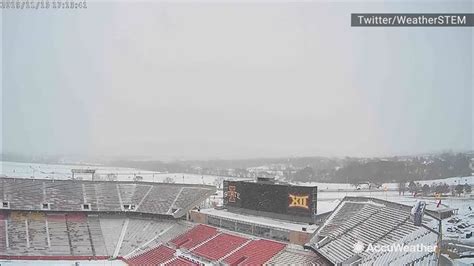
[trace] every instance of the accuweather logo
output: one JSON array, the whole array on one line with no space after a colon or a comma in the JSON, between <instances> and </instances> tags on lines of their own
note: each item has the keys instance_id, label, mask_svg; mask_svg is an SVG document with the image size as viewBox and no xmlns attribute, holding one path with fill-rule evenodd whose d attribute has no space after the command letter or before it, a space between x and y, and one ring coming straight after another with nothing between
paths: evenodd
<instances>
[{"instance_id":1,"label":"accuweather logo","mask_svg":"<svg viewBox=\"0 0 474 266\"><path fill-rule=\"evenodd\" d=\"M364 252L376 253L379 252L433 252L437 249L435 245L415 244L407 245L402 243L398 243L390 245L382 245L369 243L366 247L361 241L357 241L353 246L353 252L357 254Z\"/></svg>"},{"instance_id":2,"label":"accuweather logo","mask_svg":"<svg viewBox=\"0 0 474 266\"><path fill-rule=\"evenodd\" d=\"M353 249L354 253L358 254L362 253L365 249L365 248L364 244L360 241L358 241L354 244Z\"/></svg>"}]
</instances>

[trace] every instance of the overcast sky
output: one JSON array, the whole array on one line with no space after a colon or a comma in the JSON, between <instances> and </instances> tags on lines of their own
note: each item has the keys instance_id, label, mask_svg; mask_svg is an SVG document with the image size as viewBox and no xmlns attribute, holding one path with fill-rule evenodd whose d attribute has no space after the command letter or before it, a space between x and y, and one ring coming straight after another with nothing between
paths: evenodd
<instances>
[{"instance_id":1,"label":"overcast sky","mask_svg":"<svg viewBox=\"0 0 474 266\"><path fill-rule=\"evenodd\" d=\"M146 157L165 160L176 159L242 158L319 155L328 156L373 156L420 153L447 150L471 150L473 141L473 65L473 28L350 28L350 12L473 12L472 1L457 2L379 3L374 1L353 3L235 3L217 4L200 2L172 4L168 3L89 2L86 10L2 11L2 41L2 127L3 151L27 154L70 154L131 157Z\"/></svg>"}]
</instances>

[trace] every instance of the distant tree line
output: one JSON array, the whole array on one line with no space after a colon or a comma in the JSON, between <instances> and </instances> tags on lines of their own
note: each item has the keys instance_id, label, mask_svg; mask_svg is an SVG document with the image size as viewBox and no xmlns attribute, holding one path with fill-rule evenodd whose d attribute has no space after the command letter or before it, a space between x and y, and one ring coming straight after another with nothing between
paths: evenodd
<instances>
[{"instance_id":1,"label":"distant tree line","mask_svg":"<svg viewBox=\"0 0 474 266\"><path fill-rule=\"evenodd\" d=\"M297 171L290 179L297 181L311 181L334 182L357 184L370 182L375 183L387 183L408 182L412 180L428 180L459 176L470 176L472 171L470 167L470 157L465 154L455 154L445 153L438 156L404 158L370 159L365 160L357 159L347 159L343 161L342 166L331 169L322 169L316 170L309 166L307 166Z\"/></svg>"},{"instance_id":2,"label":"distant tree line","mask_svg":"<svg viewBox=\"0 0 474 266\"><path fill-rule=\"evenodd\" d=\"M413 195L417 194L425 196L434 195L443 195L450 194L454 196L459 196L462 194L469 194L473 191L470 185L466 183L461 185L461 181L457 184L451 186L445 183L439 182L441 183L434 183L430 185L428 184L423 184L423 185L418 182L411 181L408 185L408 191ZM399 193L402 194L405 190L399 184Z\"/></svg>"},{"instance_id":3,"label":"distant tree line","mask_svg":"<svg viewBox=\"0 0 474 266\"><path fill-rule=\"evenodd\" d=\"M461 153L444 153L436 155L413 157L367 158L353 158L349 157L343 158L308 157L296 158L234 160L192 161L165 162L157 161L118 161L110 162L109 165L164 172L176 172L209 175L244 177L254 177L255 173L251 173L248 168L266 165L282 165L285 179L289 181L306 182L316 181L321 182L349 183L355 185L363 183L397 183L421 180L430 180L450 177L471 175L470 160L472 155Z\"/></svg>"}]
</instances>

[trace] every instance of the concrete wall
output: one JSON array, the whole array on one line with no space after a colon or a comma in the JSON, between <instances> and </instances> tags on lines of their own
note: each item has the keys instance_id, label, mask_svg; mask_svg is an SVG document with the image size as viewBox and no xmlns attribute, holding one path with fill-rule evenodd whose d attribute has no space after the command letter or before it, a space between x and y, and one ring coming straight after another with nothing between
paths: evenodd
<instances>
[{"instance_id":1,"label":"concrete wall","mask_svg":"<svg viewBox=\"0 0 474 266\"><path fill-rule=\"evenodd\" d=\"M207 224L207 214L204 214L198 211L191 211L190 214L190 218L189 216L190 221L198 223Z\"/></svg>"},{"instance_id":2,"label":"concrete wall","mask_svg":"<svg viewBox=\"0 0 474 266\"><path fill-rule=\"evenodd\" d=\"M311 238L311 234L306 232L290 231L289 234L290 243L298 245L303 245L309 242L310 238Z\"/></svg>"}]
</instances>

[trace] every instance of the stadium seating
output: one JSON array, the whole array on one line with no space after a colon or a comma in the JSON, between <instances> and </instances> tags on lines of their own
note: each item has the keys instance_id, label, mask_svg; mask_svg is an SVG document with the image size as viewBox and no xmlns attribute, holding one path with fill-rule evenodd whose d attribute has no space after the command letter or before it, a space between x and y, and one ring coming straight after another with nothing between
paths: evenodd
<instances>
[{"instance_id":1,"label":"stadium seating","mask_svg":"<svg viewBox=\"0 0 474 266\"><path fill-rule=\"evenodd\" d=\"M135 265L156 265L164 263L173 259L174 257L175 250L166 246L162 245L132 257L127 260L127 263L132 266Z\"/></svg>"},{"instance_id":2,"label":"stadium seating","mask_svg":"<svg viewBox=\"0 0 474 266\"><path fill-rule=\"evenodd\" d=\"M398 251L382 252L374 253L369 256L365 257L361 260L361 265L409 265L417 261L423 261L424 257L429 257L433 252L422 251L418 252L413 252L400 250ZM417 230L404 237L401 241L398 241L398 244L411 244L409 245L423 244L426 246L435 246L437 242L437 237L435 234L431 234L430 231L424 228L418 228Z\"/></svg>"},{"instance_id":3,"label":"stadium seating","mask_svg":"<svg viewBox=\"0 0 474 266\"><path fill-rule=\"evenodd\" d=\"M79 186L79 184L73 183L75 185L72 185L66 181L54 181L50 182L43 182L44 192L44 199L41 201L44 203L51 203L50 210L63 211L79 211L82 209L81 206L83 202L82 186ZM43 190L37 188L36 192L43 193ZM35 182L38 183L38 181Z\"/></svg>"},{"instance_id":4,"label":"stadium seating","mask_svg":"<svg viewBox=\"0 0 474 266\"><path fill-rule=\"evenodd\" d=\"M48 231L46 226L45 215L44 213L31 213L27 219L27 226L29 241L29 254L41 255L45 253L48 248Z\"/></svg>"},{"instance_id":5,"label":"stadium seating","mask_svg":"<svg viewBox=\"0 0 474 266\"><path fill-rule=\"evenodd\" d=\"M339 209L334 212L335 214L330 221L331 222L327 224L319 231L319 235L324 236L329 236L335 238L345 232L349 229L356 226L378 211L380 207L368 204L363 204L355 202L343 202Z\"/></svg>"},{"instance_id":6,"label":"stadium seating","mask_svg":"<svg viewBox=\"0 0 474 266\"><path fill-rule=\"evenodd\" d=\"M136 185L137 184L118 184L117 187L121 201L124 203L132 203L132 198L135 193Z\"/></svg>"},{"instance_id":7,"label":"stadium seating","mask_svg":"<svg viewBox=\"0 0 474 266\"><path fill-rule=\"evenodd\" d=\"M217 229L205 226L198 226L186 234L190 226L189 224L168 219L180 217L206 197L214 192L214 187L149 183L64 180L45 180L14 178L0 178L0 196L3 200L3 208L0 212L0 259L46 259L50 258L73 259L94 259L114 257L134 260L136 255L180 237L181 247L188 249L202 244L217 235ZM159 263L178 263L195 264L191 258L166 256ZM155 252L146 253L157 257L162 250L171 250L174 254L174 249L161 247ZM129 209L124 205L134 206ZM235 238L229 235L229 239Z\"/></svg>"},{"instance_id":8,"label":"stadium seating","mask_svg":"<svg viewBox=\"0 0 474 266\"><path fill-rule=\"evenodd\" d=\"M221 261L233 265L242 264L261 264L269 260L283 249L287 245L267 240L254 240L221 231L216 228L201 224L195 226L188 230L189 224L164 219L132 217L124 215L103 214L79 212L43 212L0 211L0 258L35 259L41 259L58 257L75 259L84 258L88 259L113 257L122 258L131 265L155 265L159 264L174 265L200 265L207 262L217 263ZM178 255L175 250L172 246L182 249Z\"/></svg>"},{"instance_id":9,"label":"stadium seating","mask_svg":"<svg viewBox=\"0 0 474 266\"><path fill-rule=\"evenodd\" d=\"M97 202L98 211L120 211L122 208L120 204L119 195L117 185L113 183L102 182L96 184L96 188Z\"/></svg>"},{"instance_id":10,"label":"stadium seating","mask_svg":"<svg viewBox=\"0 0 474 266\"><path fill-rule=\"evenodd\" d=\"M170 261L165 264L167 266L199 266L199 264L183 258L176 258Z\"/></svg>"},{"instance_id":11,"label":"stadium seating","mask_svg":"<svg viewBox=\"0 0 474 266\"><path fill-rule=\"evenodd\" d=\"M269 240L255 240L250 242L226 258L225 257L224 262L230 265L262 265L268 261L282 250L283 250L286 245L285 244Z\"/></svg>"},{"instance_id":12,"label":"stadium seating","mask_svg":"<svg viewBox=\"0 0 474 266\"><path fill-rule=\"evenodd\" d=\"M105 215L100 217L100 225L102 233L105 243L106 247L107 255L112 256L117 246L121 232L125 222L125 219L120 219L115 216L111 215Z\"/></svg>"},{"instance_id":13,"label":"stadium seating","mask_svg":"<svg viewBox=\"0 0 474 266\"><path fill-rule=\"evenodd\" d=\"M108 255L105 239L101 228L99 216L97 215L88 215L87 223L90 232L92 248L93 248L93 253L96 255L105 256L103 255Z\"/></svg>"},{"instance_id":14,"label":"stadium seating","mask_svg":"<svg viewBox=\"0 0 474 266\"><path fill-rule=\"evenodd\" d=\"M423 238L424 243L430 243L431 239L437 239L437 234L423 227L415 226L410 219L410 207L377 199L369 199L365 198L349 197L344 200L324 222L308 245L316 250L333 263L337 264L352 263L356 261L369 265L386 265L387 263L402 264L409 264L423 256L429 256L429 254L421 254L413 255L400 253L395 257L391 257L392 251L390 254L378 252L375 254L365 251L359 253L355 253L354 248L356 243L364 245L366 248L369 244L376 245L391 245L395 243L411 243L415 240Z\"/></svg>"},{"instance_id":15,"label":"stadium seating","mask_svg":"<svg viewBox=\"0 0 474 266\"><path fill-rule=\"evenodd\" d=\"M190 249L203 242L204 241L209 239L219 233L216 228L201 224L196 226L190 230L170 241L176 248L181 248Z\"/></svg>"},{"instance_id":16,"label":"stadium seating","mask_svg":"<svg viewBox=\"0 0 474 266\"><path fill-rule=\"evenodd\" d=\"M315 266L326 265L328 264L314 253L315 252L293 249L287 247L279 253L266 263L266 265L313 265Z\"/></svg>"},{"instance_id":17,"label":"stadium seating","mask_svg":"<svg viewBox=\"0 0 474 266\"><path fill-rule=\"evenodd\" d=\"M191 229L168 242L178 248L185 248L184 253L182 251L173 256L174 249L161 244L143 251L136 252L132 255L125 258L128 263L143 263L146 261L151 264L178 265L199 265L209 263L216 263L232 265L260 265L264 264L279 265L328 265L322 258L311 252L287 248L286 244L281 243L269 240L253 240L226 232L222 232L212 227L204 225L196 225ZM159 251L164 249L164 253ZM183 243L180 247L179 243Z\"/></svg>"},{"instance_id":18,"label":"stadium seating","mask_svg":"<svg viewBox=\"0 0 474 266\"><path fill-rule=\"evenodd\" d=\"M48 255L72 255L71 250L69 239L68 230L66 226L66 218L64 214L47 214L46 219L47 224L48 224L50 240L50 246L49 250Z\"/></svg>"},{"instance_id":19,"label":"stadium seating","mask_svg":"<svg viewBox=\"0 0 474 266\"><path fill-rule=\"evenodd\" d=\"M166 243L172 239L173 239L185 232L190 228L188 225L179 223L174 223L171 227L167 228L158 235L154 236L154 238L144 243L139 247L128 254L122 254L126 257L130 257L129 256L141 251L150 249L151 248L161 244L162 243Z\"/></svg>"},{"instance_id":20,"label":"stadium seating","mask_svg":"<svg viewBox=\"0 0 474 266\"><path fill-rule=\"evenodd\" d=\"M353 237L365 243L373 243L387 234L396 227L398 227L402 223L409 219L409 213L398 210L394 208L387 207L382 209L370 217L358 226L354 228L349 232Z\"/></svg>"},{"instance_id":21,"label":"stadium seating","mask_svg":"<svg viewBox=\"0 0 474 266\"><path fill-rule=\"evenodd\" d=\"M6 228L6 221L8 218L6 214L0 212L0 251L5 251L7 247L6 244L6 234L5 236Z\"/></svg>"},{"instance_id":22,"label":"stadium seating","mask_svg":"<svg viewBox=\"0 0 474 266\"><path fill-rule=\"evenodd\" d=\"M220 259L243 244L249 239L241 237L224 233L222 233L194 249L192 252L196 255L202 257L211 261L216 261Z\"/></svg>"},{"instance_id":23,"label":"stadium seating","mask_svg":"<svg viewBox=\"0 0 474 266\"><path fill-rule=\"evenodd\" d=\"M327 253L334 257L339 261L344 261L355 255L353 251L354 244L359 241L366 245L370 243L375 243L381 239L388 239L386 236L393 230L399 227L403 223L407 221L409 217L409 213L401 211L395 208L385 207L386 208L381 208L370 216L367 217L355 226L351 226L343 235L336 238L328 244L321 248L322 251ZM349 223L354 219L349 219L348 222Z\"/></svg>"},{"instance_id":24,"label":"stadium seating","mask_svg":"<svg viewBox=\"0 0 474 266\"><path fill-rule=\"evenodd\" d=\"M118 257L133 254L168 241L187 230L188 226L168 220L149 218L127 218L123 216L88 214L81 212L58 213L36 212L20 212L16 211L8 212L0 211L0 255L23 256L67 256L92 258L97 257L111 257L116 251ZM125 230L122 241L119 241L121 229Z\"/></svg>"},{"instance_id":25,"label":"stadium seating","mask_svg":"<svg viewBox=\"0 0 474 266\"><path fill-rule=\"evenodd\" d=\"M83 204L84 203L90 204L91 208L91 210L97 211L99 210L97 205L98 203L97 195L96 190L96 185L93 183L83 183L82 186L83 196L84 200Z\"/></svg>"},{"instance_id":26,"label":"stadium seating","mask_svg":"<svg viewBox=\"0 0 474 266\"><path fill-rule=\"evenodd\" d=\"M5 201L9 201L11 209L40 209L41 205L43 201L43 193L42 189L43 182L38 180L16 179L1 179L1 183L3 188L3 198Z\"/></svg>"},{"instance_id":27,"label":"stadium seating","mask_svg":"<svg viewBox=\"0 0 474 266\"><path fill-rule=\"evenodd\" d=\"M122 244L120 248L120 254L128 254L140 247L155 236L157 236L174 225L170 222L165 222L157 220L145 219L130 219L124 237Z\"/></svg>"},{"instance_id":28,"label":"stadium seating","mask_svg":"<svg viewBox=\"0 0 474 266\"><path fill-rule=\"evenodd\" d=\"M147 193L153 186L151 185L126 184L119 184L118 186L122 204L133 204L136 206L138 206Z\"/></svg>"},{"instance_id":29,"label":"stadium seating","mask_svg":"<svg viewBox=\"0 0 474 266\"><path fill-rule=\"evenodd\" d=\"M69 239L71 246L72 255L85 256L91 256L95 255L92 250L92 241L90 237L90 233L87 224L87 218L84 214L80 213L72 213L66 215L66 225L68 229Z\"/></svg>"},{"instance_id":30,"label":"stadium seating","mask_svg":"<svg viewBox=\"0 0 474 266\"><path fill-rule=\"evenodd\" d=\"M85 181L71 180L45 180L1 177L0 182L0 197L9 204L9 209L13 210L34 211L86 211L119 212L124 211L124 205L132 205L136 207L125 210L151 214L175 215L174 210L184 209L176 215L185 215L186 210L193 208L203 199L214 192L215 188L209 186L185 185L138 182L140 183L123 182Z\"/></svg>"},{"instance_id":31,"label":"stadium seating","mask_svg":"<svg viewBox=\"0 0 474 266\"><path fill-rule=\"evenodd\" d=\"M28 255L28 248L29 244L27 240L26 219L26 215L18 213L14 213L14 215L11 215L9 220L7 224L8 232L8 243L7 254L13 254Z\"/></svg>"},{"instance_id":32,"label":"stadium seating","mask_svg":"<svg viewBox=\"0 0 474 266\"><path fill-rule=\"evenodd\" d=\"M141 212L151 213L155 213L170 214L171 208L173 203L177 197L180 190L180 188L176 186L168 185L163 185L161 186L154 186L148 194L148 195L140 205L137 210Z\"/></svg>"},{"instance_id":33,"label":"stadium seating","mask_svg":"<svg viewBox=\"0 0 474 266\"><path fill-rule=\"evenodd\" d=\"M197 201L205 195L202 193L200 188L184 187L183 187L177 197L173 207L180 208L186 208L188 202L195 202Z\"/></svg>"}]
</instances>

